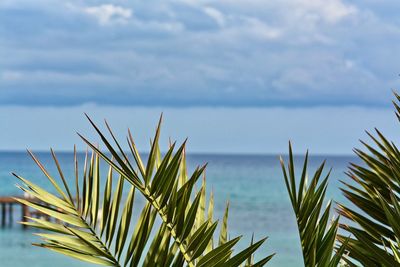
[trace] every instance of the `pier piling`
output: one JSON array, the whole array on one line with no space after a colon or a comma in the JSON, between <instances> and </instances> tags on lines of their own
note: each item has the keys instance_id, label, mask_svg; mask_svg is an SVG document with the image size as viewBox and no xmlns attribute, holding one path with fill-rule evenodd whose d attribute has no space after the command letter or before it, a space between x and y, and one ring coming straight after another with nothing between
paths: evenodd
<instances>
[{"instance_id":1,"label":"pier piling","mask_svg":"<svg viewBox=\"0 0 400 267\"><path fill-rule=\"evenodd\" d=\"M33 214L38 218L42 217L46 219L46 220L50 220L50 217L42 213L35 211L37 212L31 212L28 206L19 202L13 197L1 197L0 195L1 215L1 227L6 227L7 223L11 226L14 222L14 208L15 206L20 207L21 212L21 216L17 222L26 222L27 218L25 217L31 217ZM32 201L32 198L22 197L22 199L26 199ZM22 224L22 228L25 229L28 227L24 224ZM39 199L37 202L40 203Z\"/></svg>"},{"instance_id":2,"label":"pier piling","mask_svg":"<svg viewBox=\"0 0 400 267\"><path fill-rule=\"evenodd\" d=\"M2 214L2 219L1 221L2 227L5 227L6 223L6 203L3 203L1 204L2 208L1 206Z\"/></svg>"}]
</instances>

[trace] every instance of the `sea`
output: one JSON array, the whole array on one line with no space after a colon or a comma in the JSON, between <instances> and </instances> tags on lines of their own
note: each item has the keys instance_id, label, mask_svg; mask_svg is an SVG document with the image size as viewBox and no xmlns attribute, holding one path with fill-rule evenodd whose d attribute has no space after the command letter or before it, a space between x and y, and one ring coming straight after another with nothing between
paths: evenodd
<instances>
[{"instance_id":1,"label":"sea","mask_svg":"<svg viewBox=\"0 0 400 267\"><path fill-rule=\"evenodd\" d=\"M277 253L267 266L276 267L303 266L300 242L294 215L285 186L278 155L251 155L189 154L187 158L189 171L193 171L196 166L208 163L206 174L207 192L214 191L215 218L221 220L227 200L231 204L228 223L229 237L243 236L237 248L243 248L250 243L253 234L255 240L265 237L269 237L256 254L256 259L273 253ZM0 266L11 267L48 267L93 266L90 264L78 261L41 248L32 246L31 243L41 241L34 234L38 230L31 229L23 230L20 224L14 223L0 229ZM18 180L10 174L14 172L51 191L51 185L44 176L26 152L0 152L0 196L22 196L21 190L16 187ZM359 159L353 156L324 155L310 156L309 163L310 177L322 161L326 160L326 169L325 174L332 168L329 180L327 198L342 203L346 201L340 191L340 180L349 180L345 173L350 162L359 163ZM68 182L73 186L73 153L67 152L56 153ZM36 152L37 156L53 176L58 178L58 174L50 153L46 152ZM295 162L298 173L302 169L303 156L295 156ZM21 216L20 208L14 208L13 215L15 221L19 220ZM82 167L84 154L79 153L80 167Z\"/></svg>"}]
</instances>

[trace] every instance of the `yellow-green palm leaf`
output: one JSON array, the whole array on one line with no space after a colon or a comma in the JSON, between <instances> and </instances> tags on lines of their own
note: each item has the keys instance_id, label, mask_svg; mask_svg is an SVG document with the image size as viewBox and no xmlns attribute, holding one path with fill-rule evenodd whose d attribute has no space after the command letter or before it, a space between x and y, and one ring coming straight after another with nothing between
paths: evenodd
<instances>
[{"instance_id":1,"label":"yellow-green palm leaf","mask_svg":"<svg viewBox=\"0 0 400 267\"><path fill-rule=\"evenodd\" d=\"M185 142L177 148L175 143L171 144L165 155L161 155L159 147L160 123L152 142L149 156L146 164L138 152L130 132L127 138L130 154L126 153L116 139L109 126L107 126L113 145L90 119L89 119L108 151L104 152L81 135L92 151L91 155L86 155L83 173L80 178L75 152L75 182L76 194L73 196L59 164L56 155L52 152L63 186L59 185L55 179L32 153L31 155L54 187L58 194L53 194L17 175L22 183L21 189L28 193L33 199L20 199L19 201L57 220L57 222L33 218L25 224L48 231L38 235L43 238L43 243L37 245L88 262L110 266L216 266L227 267L241 266L261 245L265 239L256 242L245 249L234 254L233 249L241 237L227 240L227 212L221 229L219 246L215 245L217 222L213 220L213 199L212 194L207 204L205 178L199 191L194 193L194 186L204 174L205 166L199 167L189 177L187 173L185 154ZM245 266L263 266L271 259L271 255L255 263ZM99 164L108 164L108 171L103 175ZM133 216L135 209L139 215L137 219ZM136 201L139 196L143 201Z\"/></svg>"},{"instance_id":2,"label":"yellow-green palm leaf","mask_svg":"<svg viewBox=\"0 0 400 267\"><path fill-rule=\"evenodd\" d=\"M341 191L353 205L339 205L339 213L351 221L351 223L342 224L341 227L347 231L352 236L348 242L347 248L349 257L347 261L349 265L353 266L360 263L364 266L400 266L399 254L400 250L399 242L400 238L400 204L399 200L400 188L400 152L394 143L389 141L380 131L376 129L376 136L368 133L372 141L372 144L361 142L365 147L366 151L359 149L354 150L358 157L362 160L363 164L351 164L347 173L354 183L347 182L343 182L344 186ZM400 108L396 102L394 102L397 117L400 118ZM400 101L400 97L396 94L397 101ZM340 240L345 239L341 235Z\"/></svg>"},{"instance_id":3,"label":"yellow-green palm leaf","mask_svg":"<svg viewBox=\"0 0 400 267\"><path fill-rule=\"evenodd\" d=\"M312 177L309 182L307 170L308 166L308 152L306 154L300 180L296 180L294 161L291 144L289 142L289 162L287 168L281 157L281 164L285 182L292 205L296 217L300 238L304 263L306 267L337 267L344 251L344 246L341 246L335 253L335 243L339 222L339 217L330 223L328 222L330 214L331 202L324 207L325 196L330 172L321 180L325 163L321 164Z\"/></svg>"}]
</instances>

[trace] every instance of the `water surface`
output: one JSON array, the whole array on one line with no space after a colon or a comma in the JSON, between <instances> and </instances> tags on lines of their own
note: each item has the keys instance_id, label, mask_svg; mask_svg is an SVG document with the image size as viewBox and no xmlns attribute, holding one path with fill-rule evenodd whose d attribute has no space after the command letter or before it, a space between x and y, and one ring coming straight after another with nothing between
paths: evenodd
<instances>
[{"instance_id":1,"label":"water surface","mask_svg":"<svg viewBox=\"0 0 400 267\"><path fill-rule=\"evenodd\" d=\"M238 247L242 247L248 244L253 233L256 238L270 237L257 255L261 256L274 252L278 253L268 266L303 266L298 235L294 217L284 184L279 163L278 156L272 155L216 155L196 154L188 156L189 169L193 170L195 166L207 162L209 163L206 171L208 191L213 189L215 196L215 218L221 218L227 199L230 203L230 209L229 226L230 236L243 235L243 240ZM1 266L12 266L16 267L35 266L42 267L91 266L90 264L82 263L43 249L31 246L30 244L39 240L32 235L33 230L22 231L20 226L16 224L0 230L0 252ZM1 152L0 157L0 196L11 195L20 195L20 190L14 186L17 180L10 175L11 170L46 188L51 188L50 184L27 154L23 152ZM310 169L314 170L326 158L328 168L333 167L328 190L328 197L333 198L337 201L345 201L338 188L340 179L346 179L344 172L349 162L357 162L356 158L348 156L316 156L310 158ZM73 153L59 153L58 157L67 177L72 177L73 159ZM38 156L53 174L58 176L49 154L40 152ZM295 162L300 168L302 157L295 157ZM14 218L19 218L20 210L14 209ZM84 157L81 153L80 158Z\"/></svg>"}]
</instances>

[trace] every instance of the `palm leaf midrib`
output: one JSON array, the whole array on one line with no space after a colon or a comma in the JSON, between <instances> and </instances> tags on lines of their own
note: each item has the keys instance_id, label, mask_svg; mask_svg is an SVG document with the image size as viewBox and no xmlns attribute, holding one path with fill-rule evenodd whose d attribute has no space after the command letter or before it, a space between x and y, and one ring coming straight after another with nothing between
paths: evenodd
<instances>
[{"instance_id":1,"label":"palm leaf midrib","mask_svg":"<svg viewBox=\"0 0 400 267\"><path fill-rule=\"evenodd\" d=\"M212 219L213 197L211 193L208 211L205 215L205 175L200 191L194 190L194 186L203 174L206 166L197 167L191 176L187 175L185 152L186 141L175 151L175 143L171 144L167 154L162 157L158 145L160 125L158 125L148 161L145 168L130 135L128 141L139 171L134 170L127 156L108 127L117 147L116 151L95 125L90 121L100 136L111 155L106 154L82 136L83 141L92 149L91 159L86 155L82 179L79 179L77 156L74 148L74 154L76 189L76 199L73 199L53 150L52 154L64 186L63 191L35 156L30 155L59 193L58 197L35 185L29 186L30 182L16 175L27 187L21 190L40 196L47 207L36 205L33 200L22 200L26 205L39 210L63 223L50 223L45 220L30 218L34 221L25 224L49 231L54 234L43 234L44 243L39 245L74 258L98 264L117 266L137 266L143 259L145 266L184 266L195 267L197 263L201 266L238 267L247 259L247 266L253 266L252 256L265 239L260 240L233 256L233 247L241 237L229 241L225 238L220 239L218 247L214 247L213 240L217 222ZM130 232L134 194L136 188L145 200L145 204L137 221L132 234L127 238ZM99 165L101 159L105 161L109 167L106 184L100 188L101 179ZM151 233L154 229L153 225L156 218L161 220L161 225L151 243L150 250L143 254ZM228 206L227 206L219 236L227 237ZM122 200L125 179L131 186L131 190L126 200ZM270 255L258 262L254 266L264 266L274 255ZM112 181L113 171L119 174L119 180L116 186ZM213 251L219 251L223 254L219 260ZM80 181L83 182L82 190L78 190ZM124 207L121 214L120 209L122 204ZM103 197L99 191L104 190ZM98 213L102 210L103 216ZM126 255L121 259L122 254ZM158 247L162 242L162 247Z\"/></svg>"}]
</instances>

